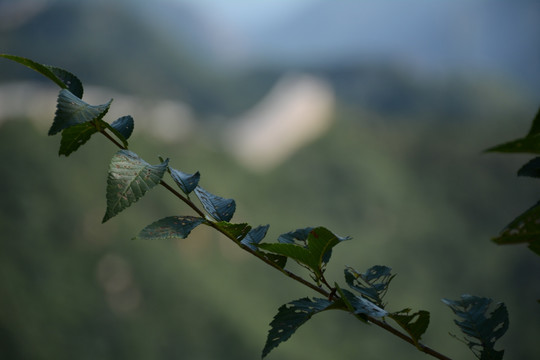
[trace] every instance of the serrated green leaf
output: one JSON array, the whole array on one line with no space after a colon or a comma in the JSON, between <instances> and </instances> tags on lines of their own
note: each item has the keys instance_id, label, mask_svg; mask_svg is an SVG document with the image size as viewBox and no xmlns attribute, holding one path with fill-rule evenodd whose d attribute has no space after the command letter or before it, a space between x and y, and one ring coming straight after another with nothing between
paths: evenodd
<instances>
[{"instance_id":1,"label":"serrated green leaf","mask_svg":"<svg viewBox=\"0 0 540 360\"><path fill-rule=\"evenodd\" d=\"M392 319L409 334L414 341L416 346L419 347L419 341L427 329L429 325L430 317L429 311L421 310L411 314L411 309L407 308L400 311L388 314L388 317Z\"/></svg>"},{"instance_id":2,"label":"serrated green leaf","mask_svg":"<svg viewBox=\"0 0 540 360\"><path fill-rule=\"evenodd\" d=\"M211 217L217 221L222 221L229 222L233 216L236 208L236 202L232 199L226 199L212 194L205 190L199 186L196 186L194 191L204 208Z\"/></svg>"},{"instance_id":3,"label":"serrated green leaf","mask_svg":"<svg viewBox=\"0 0 540 360\"><path fill-rule=\"evenodd\" d=\"M269 243L259 244L258 247L276 254L286 256L295 260L311 269L315 275L317 279L321 278L324 271L324 266L329 259L327 255L335 245L349 238L342 238L337 236L327 229L323 227L318 227L311 230L308 234L306 247L291 243Z\"/></svg>"},{"instance_id":4,"label":"serrated green leaf","mask_svg":"<svg viewBox=\"0 0 540 360\"><path fill-rule=\"evenodd\" d=\"M242 239L241 243L245 245L254 251L258 251L258 249L256 245L259 244L266 235L270 225L266 225L262 226L262 225L250 230L246 236Z\"/></svg>"},{"instance_id":5,"label":"serrated green leaf","mask_svg":"<svg viewBox=\"0 0 540 360\"><path fill-rule=\"evenodd\" d=\"M220 221L213 224L225 233L231 238L238 241L242 240L247 234L251 230L251 226L246 223L237 224L229 223L224 221Z\"/></svg>"},{"instance_id":6,"label":"serrated green leaf","mask_svg":"<svg viewBox=\"0 0 540 360\"><path fill-rule=\"evenodd\" d=\"M512 221L501 233L498 237L492 239L495 243L503 245L508 244L528 243L530 249L538 254L537 250L540 246L540 202L539 202Z\"/></svg>"},{"instance_id":7,"label":"serrated green leaf","mask_svg":"<svg viewBox=\"0 0 540 360\"><path fill-rule=\"evenodd\" d=\"M53 123L49 131L49 135L53 135L67 128L87 122L98 121L102 119L109 109L112 100L105 104L96 106L89 105L73 94L68 90L62 89L58 97L57 108Z\"/></svg>"},{"instance_id":8,"label":"serrated green leaf","mask_svg":"<svg viewBox=\"0 0 540 360\"><path fill-rule=\"evenodd\" d=\"M186 195L190 194L197 186L200 180L200 174L198 171L194 174L188 174L170 167L169 168L170 174L174 181Z\"/></svg>"},{"instance_id":9,"label":"serrated green leaf","mask_svg":"<svg viewBox=\"0 0 540 360\"><path fill-rule=\"evenodd\" d=\"M113 157L110 163L107 182L107 210L102 222L105 222L138 200L148 191L159 184L168 166L168 159L161 164L157 165L150 165L133 152L126 150L119 150Z\"/></svg>"},{"instance_id":10,"label":"serrated green leaf","mask_svg":"<svg viewBox=\"0 0 540 360\"><path fill-rule=\"evenodd\" d=\"M97 128L95 126L92 122L87 122L85 123L69 127L62 132L61 145L60 143L59 155L63 155L68 156L75 151L89 140L93 134L97 132Z\"/></svg>"},{"instance_id":11,"label":"serrated green leaf","mask_svg":"<svg viewBox=\"0 0 540 360\"><path fill-rule=\"evenodd\" d=\"M130 137L133 131L134 127L134 122L133 118L129 115L125 116L123 116L119 118L109 125L114 129L126 140Z\"/></svg>"},{"instance_id":12,"label":"serrated green leaf","mask_svg":"<svg viewBox=\"0 0 540 360\"><path fill-rule=\"evenodd\" d=\"M172 216L163 218L147 226L138 234L137 238L148 240L156 240L178 238L184 239L189 235L192 230L205 221L203 218L190 216Z\"/></svg>"},{"instance_id":13,"label":"serrated green leaf","mask_svg":"<svg viewBox=\"0 0 540 360\"><path fill-rule=\"evenodd\" d=\"M54 82L63 89L67 89L73 93L76 97L82 98L83 94L83 87L81 81L74 75L66 70L48 65L41 64L27 58L6 54L0 54L1 57L14 61L27 67L45 76Z\"/></svg>"},{"instance_id":14,"label":"serrated green leaf","mask_svg":"<svg viewBox=\"0 0 540 360\"><path fill-rule=\"evenodd\" d=\"M357 291L362 295L379 306L384 308L385 305L382 300L386 293L389 285L395 275L391 274L391 268L385 266L377 265L370 268L364 273L360 273L350 267L346 267L344 271L347 284L353 289Z\"/></svg>"},{"instance_id":15,"label":"serrated green leaf","mask_svg":"<svg viewBox=\"0 0 540 360\"><path fill-rule=\"evenodd\" d=\"M495 342L504 335L507 330L509 325L508 314L504 303L498 303L488 316L488 312L492 307L492 299L468 295L462 295L460 300L456 300L442 299L442 302L451 308L451 310L462 320L453 320L456 324L465 335L463 340L479 360L499 360L503 358L504 353L503 349L498 351L494 349Z\"/></svg>"},{"instance_id":16,"label":"serrated green leaf","mask_svg":"<svg viewBox=\"0 0 540 360\"><path fill-rule=\"evenodd\" d=\"M305 323L314 315L327 309L333 303L325 299L316 298L312 299L306 297L295 301L290 302L280 307L272 322L270 324L271 328L269 331L266 343L262 353L263 358L267 356L274 348L291 337L299 327Z\"/></svg>"}]
</instances>

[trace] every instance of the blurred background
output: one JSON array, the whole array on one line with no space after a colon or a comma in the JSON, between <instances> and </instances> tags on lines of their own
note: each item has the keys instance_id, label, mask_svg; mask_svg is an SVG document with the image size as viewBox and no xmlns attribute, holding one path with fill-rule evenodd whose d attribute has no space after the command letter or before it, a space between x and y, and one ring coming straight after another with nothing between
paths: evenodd
<instances>
[{"instance_id":1,"label":"blurred background","mask_svg":"<svg viewBox=\"0 0 540 360\"><path fill-rule=\"evenodd\" d=\"M151 163L158 163L157 156L170 157L172 166L187 173L202 172L201 186L216 194L236 200L238 209L232 221L271 225L266 242L297 228L321 225L354 239L335 248L327 277L342 284L345 264L362 271L375 264L391 266L397 275L387 296L389 310L426 309L433 315L424 342L455 359L473 359L467 348L447 334L457 332L451 311L439 301L470 293L507 303L511 327L498 346L506 349L506 359L538 359L540 259L523 246L499 247L490 241L507 223L540 199L538 181L516 177L516 171L530 156L481 153L488 147L525 135L540 104L540 3L536 1L282 1L106 1L0 0L0 51L67 69L78 76L85 86L84 100L95 105L114 99L106 121L129 114L136 120L130 148ZM187 240L152 242L130 240L146 225L168 215L192 215L188 208L159 188L105 224L100 224L104 212L107 164L116 148L99 137L68 158L56 156L60 139L45 136L53 118L58 88L21 65L0 61L0 154L2 163L0 209L0 358L10 359L259 359L273 315L283 303L314 294L280 275L208 229L197 228ZM270 354L268 359L422 359L426 356L387 333L361 323L341 312L319 314Z\"/></svg>"}]
</instances>

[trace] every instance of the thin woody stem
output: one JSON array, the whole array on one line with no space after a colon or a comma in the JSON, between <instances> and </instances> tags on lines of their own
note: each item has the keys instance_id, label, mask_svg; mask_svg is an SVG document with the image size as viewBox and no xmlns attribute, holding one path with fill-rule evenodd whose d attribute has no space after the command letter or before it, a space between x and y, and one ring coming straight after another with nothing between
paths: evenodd
<instances>
[{"instance_id":1,"label":"thin woody stem","mask_svg":"<svg viewBox=\"0 0 540 360\"><path fill-rule=\"evenodd\" d=\"M107 132L106 133L105 129L100 129L99 132L105 136L108 139L112 142L118 147L123 150L127 150L128 149L121 144L115 139Z\"/></svg>"},{"instance_id":2,"label":"thin woody stem","mask_svg":"<svg viewBox=\"0 0 540 360\"><path fill-rule=\"evenodd\" d=\"M231 240L241 248L282 273L286 276L306 286L327 298L332 299L338 299L339 297L335 295L335 291L328 283L324 277L321 279L322 283L328 287L331 292L328 292L322 288L287 270L283 268L260 253L239 242L224 231L213 222L207 221L205 223L224 235ZM444 355L425 345L416 343L413 338L401 332L384 321L379 320L367 315L363 318L369 322L380 327L410 344L418 348L418 350L440 360L453 360ZM160 184L186 204L202 218L206 218L205 214L190 200L165 182L161 179ZM102 128L98 131L122 150L128 150Z\"/></svg>"}]
</instances>

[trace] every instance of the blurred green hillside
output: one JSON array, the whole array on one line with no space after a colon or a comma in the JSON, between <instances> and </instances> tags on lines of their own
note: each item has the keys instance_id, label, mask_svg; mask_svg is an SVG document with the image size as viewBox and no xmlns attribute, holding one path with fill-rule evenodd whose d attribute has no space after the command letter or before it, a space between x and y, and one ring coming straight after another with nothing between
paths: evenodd
<instances>
[{"instance_id":1,"label":"blurred green hillside","mask_svg":"<svg viewBox=\"0 0 540 360\"><path fill-rule=\"evenodd\" d=\"M0 50L68 69L90 84L143 97L180 100L193 107L199 126L192 136L177 144L163 143L139 131L137 117L131 148L150 163L158 163L157 156L170 157L172 166L186 172L201 171L201 185L215 194L236 199L238 211L232 221L271 225L266 241L297 228L320 225L354 239L335 248L328 272L330 280L342 281L345 264L361 270L377 264L391 266L397 274L388 293L389 310L408 308L431 310L433 322L425 337L426 343L455 359L472 359L468 349L447 334L457 333L452 314L439 300L470 293L506 302L510 315L510 329L499 345L506 350L506 359L537 359L540 315L538 279L540 260L523 246L499 247L489 241L502 227L540 198L537 181L516 177L516 171L528 157L481 153L486 148L524 135L539 105L531 94L503 78L420 78L388 64L361 63L337 68L318 67L287 69L271 66L222 72L193 55L191 47L180 48L118 3L98 2L54 2L23 25L0 33ZM209 229L197 228L187 240L155 242L130 241L144 226L164 216L192 214L158 187L130 209L104 224L106 173L114 147L99 137L68 158L56 156L60 137L47 137L45 128L23 118L0 119L0 155L2 160L0 210L0 359L259 359L271 320L282 303L313 294L245 254ZM285 71L308 72L328 81L336 92L335 122L324 136L299 151L278 167L262 175L249 172L228 156L215 136L233 116L241 113L260 100ZM267 358L272 359L422 359L426 356L396 338L341 313L320 313ZM0 82L39 78L23 67L4 61L0 64Z\"/></svg>"},{"instance_id":2,"label":"blurred green hillside","mask_svg":"<svg viewBox=\"0 0 540 360\"><path fill-rule=\"evenodd\" d=\"M0 128L2 163L2 213L0 325L2 336L1 357L7 359L91 358L110 359L209 359L257 359L271 319L281 303L312 294L246 256L210 230L198 229L188 240L151 243L129 240L145 225L163 216L190 213L159 189L105 225L100 224L105 204L104 194L107 163L114 150L100 138L69 158L55 156L59 139L47 137L25 121L7 121ZM328 277L340 281L344 264L363 269L376 264L390 265L398 274L388 296L391 310L409 306L432 311L432 325L426 336L427 343L456 358L470 358L465 347L446 334L454 331L449 310L438 300L443 297L457 297L465 291L506 302L511 316L511 328L502 342L510 359L534 359L538 353L534 339L539 335L536 275L540 269L537 258L523 247L496 247L488 239L539 195L535 183L513 176L523 159L480 154L480 150L527 126L527 121L512 122L496 117L484 122L445 123L413 118L388 124L367 113L342 113L333 129L325 137L307 147L269 175L254 175L246 172L201 137L173 145L162 145L140 134L132 140L132 148L152 163L152 154L171 156L173 166L189 172L201 170L203 186L217 194L235 198L239 206L234 221L246 221L254 225L270 223L269 242L281 233L311 225L323 225L355 239L336 248ZM269 356L278 359L356 358L362 354L368 359L417 358L423 356L397 339L340 314L320 315Z\"/></svg>"}]
</instances>

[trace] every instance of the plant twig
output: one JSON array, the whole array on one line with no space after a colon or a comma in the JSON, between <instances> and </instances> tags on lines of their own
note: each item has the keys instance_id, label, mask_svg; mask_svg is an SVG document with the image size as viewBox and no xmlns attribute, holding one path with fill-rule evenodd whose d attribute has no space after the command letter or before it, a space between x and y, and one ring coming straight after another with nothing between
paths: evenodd
<instances>
[{"instance_id":1,"label":"plant twig","mask_svg":"<svg viewBox=\"0 0 540 360\"><path fill-rule=\"evenodd\" d=\"M281 267L276 263L265 257L263 253L256 251L245 245L239 242L213 223L208 221L207 224L231 240L241 248L270 266L281 272L286 276L302 284L329 299L338 299L335 293L335 289L331 287L323 276L321 279L322 283L329 288L330 292L328 292L322 288L287 270ZM416 343L411 337L405 334L383 321L377 319L367 315L364 318L369 322L387 331L410 344L418 348L418 350L435 358L442 360L452 360L452 359L425 345ZM202 218L206 218L205 214L189 199L181 194L167 183L162 180L159 183L175 196L186 204ZM121 149L128 150L103 129L100 129L99 132Z\"/></svg>"}]
</instances>

